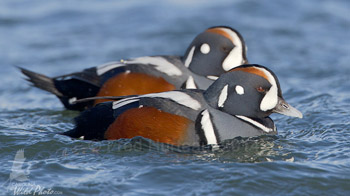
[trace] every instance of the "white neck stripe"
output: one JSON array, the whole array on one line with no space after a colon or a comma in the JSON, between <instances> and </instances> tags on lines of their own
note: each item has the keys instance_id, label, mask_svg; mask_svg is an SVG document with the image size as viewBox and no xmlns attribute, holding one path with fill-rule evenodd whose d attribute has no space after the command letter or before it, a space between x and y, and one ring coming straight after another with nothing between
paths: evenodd
<instances>
[{"instance_id":1,"label":"white neck stripe","mask_svg":"<svg viewBox=\"0 0 350 196\"><path fill-rule=\"evenodd\" d=\"M188 54L187 59L186 57L185 64L184 62L185 67L189 67L189 66L192 61L193 55L195 50L195 46L193 46Z\"/></svg>"},{"instance_id":2,"label":"white neck stripe","mask_svg":"<svg viewBox=\"0 0 350 196\"><path fill-rule=\"evenodd\" d=\"M186 89L197 89L196 85L192 76L189 76L189 77L186 82Z\"/></svg>"},{"instance_id":3,"label":"white neck stripe","mask_svg":"<svg viewBox=\"0 0 350 196\"><path fill-rule=\"evenodd\" d=\"M219 96L218 103L218 107L223 107L225 102L227 98L228 92L228 85L229 84L225 85L221 91L221 92Z\"/></svg>"}]
</instances>

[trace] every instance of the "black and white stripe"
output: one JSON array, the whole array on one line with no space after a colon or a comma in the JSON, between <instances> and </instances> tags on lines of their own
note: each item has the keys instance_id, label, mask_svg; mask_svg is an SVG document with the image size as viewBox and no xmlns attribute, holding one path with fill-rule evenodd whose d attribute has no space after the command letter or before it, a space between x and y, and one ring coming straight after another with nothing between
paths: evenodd
<instances>
[{"instance_id":1,"label":"black and white stripe","mask_svg":"<svg viewBox=\"0 0 350 196\"><path fill-rule=\"evenodd\" d=\"M149 94L132 97L113 102L113 109L126 105L133 102L138 101L142 98L163 98L168 99L177 103L178 104L194 110L199 110L202 106L200 102L189 95L183 92L177 91L167 91L169 92L155 93Z\"/></svg>"},{"instance_id":2,"label":"black and white stripe","mask_svg":"<svg viewBox=\"0 0 350 196\"><path fill-rule=\"evenodd\" d=\"M100 76L109 71L115 68L122 67L126 66L126 65L122 59L120 62L111 62L104 64L101 65L96 68L96 72L98 76Z\"/></svg>"},{"instance_id":3,"label":"black and white stripe","mask_svg":"<svg viewBox=\"0 0 350 196\"><path fill-rule=\"evenodd\" d=\"M244 121L245 122L250 124L258 128L267 133L269 133L275 131L276 131L276 127L271 128L267 127L260 123L252 119L245 116L238 115L234 115L238 118Z\"/></svg>"},{"instance_id":4,"label":"black and white stripe","mask_svg":"<svg viewBox=\"0 0 350 196\"><path fill-rule=\"evenodd\" d=\"M203 110L199 115L196 121L196 125L197 133L198 134L201 141L200 142L201 144L208 145L217 145L220 141L217 131L212 121L210 114L208 110Z\"/></svg>"},{"instance_id":5,"label":"black and white stripe","mask_svg":"<svg viewBox=\"0 0 350 196\"><path fill-rule=\"evenodd\" d=\"M189 77L185 83L185 88L188 89L197 89L197 87L194 80L192 76L189 76Z\"/></svg>"},{"instance_id":6,"label":"black and white stripe","mask_svg":"<svg viewBox=\"0 0 350 196\"><path fill-rule=\"evenodd\" d=\"M127 66L131 64L136 64L141 65L152 66L157 70L160 72L167 74L169 76L180 76L183 74L181 70L175 65L170 62L165 58L158 56L146 56L144 57L140 57L128 60L122 60L119 62L112 62L98 66L96 71L98 75L101 75L115 68L119 67L123 67Z\"/></svg>"}]
</instances>

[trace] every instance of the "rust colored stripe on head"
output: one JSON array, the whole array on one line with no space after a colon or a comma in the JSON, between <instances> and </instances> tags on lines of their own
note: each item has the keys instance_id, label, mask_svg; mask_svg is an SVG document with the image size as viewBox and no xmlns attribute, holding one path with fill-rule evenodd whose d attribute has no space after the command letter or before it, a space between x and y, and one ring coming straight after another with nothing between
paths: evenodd
<instances>
[{"instance_id":1,"label":"rust colored stripe on head","mask_svg":"<svg viewBox=\"0 0 350 196\"><path fill-rule=\"evenodd\" d=\"M141 73L122 73L115 76L104 83L99 92L96 96L118 96L135 95L139 95L151 93L155 93L167 91L174 90L176 89L174 85L169 83L164 79L160 77L156 77ZM109 100L95 100L95 104L107 101Z\"/></svg>"},{"instance_id":2,"label":"rust colored stripe on head","mask_svg":"<svg viewBox=\"0 0 350 196\"><path fill-rule=\"evenodd\" d=\"M110 125L105 134L105 139L112 140L123 138L132 138L138 136L140 136L151 139L157 142L166 143L174 145L181 145L186 138L187 132L188 127L192 121L184 117L164 112L152 107L144 107L140 108L133 108L128 110L123 113Z\"/></svg>"},{"instance_id":3,"label":"rust colored stripe on head","mask_svg":"<svg viewBox=\"0 0 350 196\"><path fill-rule=\"evenodd\" d=\"M232 41L234 44L234 40L232 38L227 32L220 28L214 28L206 30L206 32L215 33L225 37Z\"/></svg>"},{"instance_id":4,"label":"rust colored stripe on head","mask_svg":"<svg viewBox=\"0 0 350 196\"><path fill-rule=\"evenodd\" d=\"M269 81L269 79L267 75L261 70L257 68L253 67L238 67L240 68L235 68L229 71L229 72L238 71L242 71L254 74L260 76L264 78L268 81Z\"/></svg>"}]
</instances>

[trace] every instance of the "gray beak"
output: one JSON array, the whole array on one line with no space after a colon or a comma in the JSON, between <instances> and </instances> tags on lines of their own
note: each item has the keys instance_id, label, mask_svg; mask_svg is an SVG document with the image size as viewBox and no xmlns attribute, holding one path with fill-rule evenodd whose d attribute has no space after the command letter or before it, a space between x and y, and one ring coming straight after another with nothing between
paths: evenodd
<instances>
[{"instance_id":1,"label":"gray beak","mask_svg":"<svg viewBox=\"0 0 350 196\"><path fill-rule=\"evenodd\" d=\"M278 104L276 106L272 111L272 112L282 114L288 116L294 117L303 118L303 114L298 110L287 103L283 98L279 97L278 98Z\"/></svg>"}]
</instances>

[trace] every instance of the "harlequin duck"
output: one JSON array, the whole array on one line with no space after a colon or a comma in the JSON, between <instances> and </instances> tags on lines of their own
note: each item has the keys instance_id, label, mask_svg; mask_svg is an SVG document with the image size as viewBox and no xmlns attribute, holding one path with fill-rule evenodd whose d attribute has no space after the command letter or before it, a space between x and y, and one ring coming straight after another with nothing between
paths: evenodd
<instances>
[{"instance_id":1,"label":"harlequin duck","mask_svg":"<svg viewBox=\"0 0 350 196\"><path fill-rule=\"evenodd\" d=\"M127 97L117 101L101 103L83 112L75 119L76 123L75 128L62 134L75 138L83 137L87 140L114 140L122 138L132 138L136 136L141 136L158 142L176 145L187 145L194 146L212 144L217 144L225 140L237 137L253 137L266 134L273 135L277 133L273 120L268 116L272 113L278 113L290 116L302 118L302 113L288 104L283 98L278 79L272 71L260 65L242 65L222 74L207 90L189 89Z\"/></svg>"},{"instance_id":2,"label":"harlequin duck","mask_svg":"<svg viewBox=\"0 0 350 196\"><path fill-rule=\"evenodd\" d=\"M100 100L78 104L74 104L74 100L96 96L114 96L135 95L168 91L183 88L194 88L205 89L216 79L223 73L237 66L247 63L246 52L246 47L243 39L239 32L229 27L223 26L212 27L201 33L193 40L183 57L179 56L148 56L114 62L83 70L83 71L52 78L21 68L22 73L26 75L28 79L34 86L54 94L58 97L67 109L76 110L83 110L95 104L107 100Z\"/></svg>"}]
</instances>

